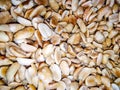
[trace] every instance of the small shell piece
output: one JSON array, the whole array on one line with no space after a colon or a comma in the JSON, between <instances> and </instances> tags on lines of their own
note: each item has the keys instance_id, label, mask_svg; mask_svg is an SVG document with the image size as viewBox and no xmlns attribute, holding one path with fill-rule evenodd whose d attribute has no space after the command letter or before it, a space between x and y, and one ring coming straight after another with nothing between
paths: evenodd
<instances>
[{"instance_id":1,"label":"small shell piece","mask_svg":"<svg viewBox=\"0 0 120 90\"><path fill-rule=\"evenodd\" d=\"M62 73L62 74L67 76L67 74L68 76L70 71L68 63L65 61L61 61L60 66Z\"/></svg>"},{"instance_id":2,"label":"small shell piece","mask_svg":"<svg viewBox=\"0 0 120 90\"><path fill-rule=\"evenodd\" d=\"M76 82L72 82L70 85L70 90L78 90L79 86L80 85Z\"/></svg>"},{"instance_id":3,"label":"small shell piece","mask_svg":"<svg viewBox=\"0 0 120 90\"><path fill-rule=\"evenodd\" d=\"M36 61L32 59L22 58L16 58L16 59L19 64L28 66L35 62Z\"/></svg>"},{"instance_id":4,"label":"small shell piece","mask_svg":"<svg viewBox=\"0 0 120 90\"><path fill-rule=\"evenodd\" d=\"M0 90L10 90L11 88L12 87L8 86L1 85L0 88Z\"/></svg>"},{"instance_id":5,"label":"small shell piece","mask_svg":"<svg viewBox=\"0 0 120 90\"><path fill-rule=\"evenodd\" d=\"M59 45L61 41L61 39L60 35L56 34L52 36L51 39L51 43L54 45Z\"/></svg>"},{"instance_id":6,"label":"small shell piece","mask_svg":"<svg viewBox=\"0 0 120 90\"><path fill-rule=\"evenodd\" d=\"M97 71L93 68L89 68L85 67L86 68L83 68L79 74L79 78L80 82L79 80L80 83L86 79L91 73L95 72Z\"/></svg>"},{"instance_id":7,"label":"small shell piece","mask_svg":"<svg viewBox=\"0 0 120 90\"><path fill-rule=\"evenodd\" d=\"M0 60L0 66L7 65L9 65L13 63L13 62L7 59L3 59L5 60Z\"/></svg>"},{"instance_id":8,"label":"small shell piece","mask_svg":"<svg viewBox=\"0 0 120 90\"><path fill-rule=\"evenodd\" d=\"M29 38L33 35L35 30L34 29L33 27L27 27L21 30L16 33L15 33L14 38L15 40L26 39L24 38Z\"/></svg>"},{"instance_id":9,"label":"small shell piece","mask_svg":"<svg viewBox=\"0 0 120 90\"><path fill-rule=\"evenodd\" d=\"M102 76L101 79L102 82L105 86L110 87L110 79L104 76Z\"/></svg>"},{"instance_id":10,"label":"small shell piece","mask_svg":"<svg viewBox=\"0 0 120 90\"><path fill-rule=\"evenodd\" d=\"M7 11L2 11L4 12L0 12L0 24L4 24L9 22L11 20L11 16L9 12Z\"/></svg>"},{"instance_id":11,"label":"small shell piece","mask_svg":"<svg viewBox=\"0 0 120 90\"><path fill-rule=\"evenodd\" d=\"M37 40L39 45L42 47L42 37L39 31L40 30L36 30L34 34Z\"/></svg>"},{"instance_id":12,"label":"small shell piece","mask_svg":"<svg viewBox=\"0 0 120 90\"><path fill-rule=\"evenodd\" d=\"M17 18L17 22L19 22L21 24L25 26L32 26L32 25L31 21L19 16Z\"/></svg>"},{"instance_id":13,"label":"small shell piece","mask_svg":"<svg viewBox=\"0 0 120 90\"><path fill-rule=\"evenodd\" d=\"M10 31L14 33L24 28L26 26L19 24L9 24L9 27Z\"/></svg>"},{"instance_id":14,"label":"small shell piece","mask_svg":"<svg viewBox=\"0 0 120 90\"><path fill-rule=\"evenodd\" d=\"M53 10L58 11L59 7L58 2L57 4L56 0L49 0L49 2L50 6Z\"/></svg>"},{"instance_id":15,"label":"small shell piece","mask_svg":"<svg viewBox=\"0 0 120 90\"><path fill-rule=\"evenodd\" d=\"M73 34L68 40L67 42L71 44L79 44L81 38L79 33L75 34Z\"/></svg>"},{"instance_id":16,"label":"small shell piece","mask_svg":"<svg viewBox=\"0 0 120 90\"><path fill-rule=\"evenodd\" d=\"M6 75L6 79L7 77L8 82L12 82L14 80L14 76L20 67L20 64L16 63L13 63L8 69Z\"/></svg>"},{"instance_id":17,"label":"small shell piece","mask_svg":"<svg viewBox=\"0 0 120 90\"><path fill-rule=\"evenodd\" d=\"M43 38L41 39L45 40L45 41L50 39L53 34L52 30L45 24L43 23L39 23L38 26L38 28Z\"/></svg>"},{"instance_id":18,"label":"small shell piece","mask_svg":"<svg viewBox=\"0 0 120 90\"><path fill-rule=\"evenodd\" d=\"M77 25L78 24L80 28L82 33L85 33L87 30L87 28L85 24L82 19L79 18L77 21Z\"/></svg>"},{"instance_id":19,"label":"small shell piece","mask_svg":"<svg viewBox=\"0 0 120 90\"><path fill-rule=\"evenodd\" d=\"M78 7L78 1L80 0L72 0L72 11L76 11Z\"/></svg>"},{"instance_id":20,"label":"small shell piece","mask_svg":"<svg viewBox=\"0 0 120 90\"><path fill-rule=\"evenodd\" d=\"M53 80L58 81L60 81L62 76L61 74L61 70L59 66L56 64L52 64L50 67L51 73L52 71Z\"/></svg>"},{"instance_id":21,"label":"small shell piece","mask_svg":"<svg viewBox=\"0 0 120 90\"><path fill-rule=\"evenodd\" d=\"M38 6L30 13L30 14L29 18L31 19L36 16L41 15L43 14L43 16L45 12L46 14L46 8L42 5Z\"/></svg>"},{"instance_id":22,"label":"small shell piece","mask_svg":"<svg viewBox=\"0 0 120 90\"><path fill-rule=\"evenodd\" d=\"M98 16L97 17L98 21L102 20L103 16L108 15L111 11L110 7L107 6L102 8L98 11Z\"/></svg>"},{"instance_id":23,"label":"small shell piece","mask_svg":"<svg viewBox=\"0 0 120 90\"><path fill-rule=\"evenodd\" d=\"M4 31L9 32L10 30L10 29L9 25L3 24L1 24L0 27L0 31Z\"/></svg>"},{"instance_id":24,"label":"small shell piece","mask_svg":"<svg viewBox=\"0 0 120 90\"><path fill-rule=\"evenodd\" d=\"M97 31L95 35L95 38L98 43L101 43L105 41L105 36L99 31Z\"/></svg>"},{"instance_id":25,"label":"small shell piece","mask_svg":"<svg viewBox=\"0 0 120 90\"><path fill-rule=\"evenodd\" d=\"M112 86L113 90L119 90L119 86L117 84L113 83L112 82Z\"/></svg>"},{"instance_id":26,"label":"small shell piece","mask_svg":"<svg viewBox=\"0 0 120 90\"><path fill-rule=\"evenodd\" d=\"M39 69L38 76L42 81L44 84L45 85L46 85L51 82L52 82L53 78L52 79L52 74L49 68L47 67L43 67L40 71Z\"/></svg>"},{"instance_id":27,"label":"small shell piece","mask_svg":"<svg viewBox=\"0 0 120 90\"><path fill-rule=\"evenodd\" d=\"M85 81L86 86L96 86L97 85L95 76L88 76Z\"/></svg>"},{"instance_id":28,"label":"small shell piece","mask_svg":"<svg viewBox=\"0 0 120 90\"><path fill-rule=\"evenodd\" d=\"M22 49L23 50L27 52L34 52L38 49L36 47L25 43L22 43L20 46Z\"/></svg>"},{"instance_id":29,"label":"small shell piece","mask_svg":"<svg viewBox=\"0 0 120 90\"><path fill-rule=\"evenodd\" d=\"M0 30L0 40L1 42L5 42L9 41L9 39L8 35L4 32L1 32Z\"/></svg>"},{"instance_id":30,"label":"small shell piece","mask_svg":"<svg viewBox=\"0 0 120 90\"><path fill-rule=\"evenodd\" d=\"M47 45L47 46L43 48L42 52L45 57L46 57L50 56L53 52L54 50L54 46L51 44Z\"/></svg>"}]
</instances>

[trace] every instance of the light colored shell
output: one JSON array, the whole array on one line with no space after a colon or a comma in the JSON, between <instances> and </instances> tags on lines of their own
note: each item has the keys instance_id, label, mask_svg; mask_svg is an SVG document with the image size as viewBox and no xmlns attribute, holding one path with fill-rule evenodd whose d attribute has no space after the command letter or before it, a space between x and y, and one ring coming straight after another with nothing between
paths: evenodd
<instances>
[{"instance_id":1,"label":"light colored shell","mask_svg":"<svg viewBox=\"0 0 120 90\"><path fill-rule=\"evenodd\" d=\"M21 0L23 1L19 0L11 0L12 4L14 5L18 5L25 1L27 0Z\"/></svg>"},{"instance_id":2,"label":"light colored shell","mask_svg":"<svg viewBox=\"0 0 120 90\"><path fill-rule=\"evenodd\" d=\"M107 64L109 60L109 56L110 57L108 54L104 54L102 59L102 63L105 64Z\"/></svg>"},{"instance_id":3,"label":"light colored shell","mask_svg":"<svg viewBox=\"0 0 120 90\"><path fill-rule=\"evenodd\" d=\"M39 31L40 30L36 30L34 34L37 40L39 45L42 47L42 37Z\"/></svg>"},{"instance_id":4,"label":"light colored shell","mask_svg":"<svg viewBox=\"0 0 120 90\"><path fill-rule=\"evenodd\" d=\"M20 67L20 64L16 63L13 63L8 69L6 75L6 79L7 77L8 82L12 82L14 80L14 76Z\"/></svg>"},{"instance_id":5,"label":"light colored shell","mask_svg":"<svg viewBox=\"0 0 120 90\"><path fill-rule=\"evenodd\" d=\"M58 84L57 90L65 90L66 89L66 85L63 81L59 81Z\"/></svg>"},{"instance_id":6,"label":"light colored shell","mask_svg":"<svg viewBox=\"0 0 120 90\"><path fill-rule=\"evenodd\" d=\"M24 28L26 26L24 26L20 24L9 24L9 27L10 31L14 33Z\"/></svg>"},{"instance_id":7,"label":"light colored shell","mask_svg":"<svg viewBox=\"0 0 120 90\"><path fill-rule=\"evenodd\" d=\"M108 37L111 38L112 38L118 34L118 31L116 30L111 30L111 31Z\"/></svg>"},{"instance_id":8,"label":"light colored shell","mask_svg":"<svg viewBox=\"0 0 120 90\"><path fill-rule=\"evenodd\" d=\"M17 32L14 36L15 38L13 39L18 40L28 38L30 38L34 33L34 28L30 27L26 27L28 28L25 28Z\"/></svg>"},{"instance_id":9,"label":"light colored shell","mask_svg":"<svg viewBox=\"0 0 120 90\"><path fill-rule=\"evenodd\" d=\"M68 47L67 43L64 42L60 44L60 49L64 51L65 52L67 52L67 47Z\"/></svg>"},{"instance_id":10,"label":"light colored shell","mask_svg":"<svg viewBox=\"0 0 120 90\"><path fill-rule=\"evenodd\" d=\"M80 87L79 90L89 90L89 88L88 87L83 85L83 86Z\"/></svg>"},{"instance_id":11,"label":"light colored shell","mask_svg":"<svg viewBox=\"0 0 120 90\"><path fill-rule=\"evenodd\" d=\"M32 54L31 53L27 53L25 52L21 49L17 47L11 46L13 47L9 47L8 50L10 55L18 57L28 57Z\"/></svg>"},{"instance_id":12,"label":"light colored shell","mask_svg":"<svg viewBox=\"0 0 120 90\"><path fill-rule=\"evenodd\" d=\"M102 20L103 16L107 15L111 12L110 7L107 6L102 8L98 11L98 16L97 17L98 21Z\"/></svg>"},{"instance_id":13,"label":"light colored shell","mask_svg":"<svg viewBox=\"0 0 120 90\"><path fill-rule=\"evenodd\" d=\"M82 19L79 19L78 18L77 23L79 26L82 33L85 33L87 30L86 26Z\"/></svg>"},{"instance_id":14,"label":"light colored shell","mask_svg":"<svg viewBox=\"0 0 120 90\"><path fill-rule=\"evenodd\" d=\"M110 87L110 79L104 76L102 76L101 79L102 82L105 86Z\"/></svg>"},{"instance_id":15,"label":"light colored shell","mask_svg":"<svg viewBox=\"0 0 120 90\"><path fill-rule=\"evenodd\" d=\"M1 85L0 88L0 90L10 90L12 88L8 86Z\"/></svg>"},{"instance_id":16,"label":"light colored shell","mask_svg":"<svg viewBox=\"0 0 120 90\"><path fill-rule=\"evenodd\" d=\"M43 5L39 5L41 6L38 6L31 12L29 17L30 19L34 17L35 16L37 16L43 14L43 16L45 12L46 14L46 9Z\"/></svg>"},{"instance_id":17,"label":"light colored shell","mask_svg":"<svg viewBox=\"0 0 120 90\"><path fill-rule=\"evenodd\" d=\"M86 86L96 86L97 85L95 76L88 76L85 81Z\"/></svg>"},{"instance_id":18,"label":"light colored shell","mask_svg":"<svg viewBox=\"0 0 120 90\"><path fill-rule=\"evenodd\" d=\"M38 71L38 76L42 81L44 84L45 85L46 85L51 82L52 82L53 78L52 79L52 74L49 68L47 67L43 67L42 69Z\"/></svg>"},{"instance_id":19,"label":"light colored shell","mask_svg":"<svg viewBox=\"0 0 120 90\"><path fill-rule=\"evenodd\" d=\"M5 31L9 32L10 30L9 25L3 24L1 24L0 27L0 31Z\"/></svg>"},{"instance_id":20,"label":"light colored shell","mask_svg":"<svg viewBox=\"0 0 120 90\"><path fill-rule=\"evenodd\" d=\"M78 1L80 0L72 0L72 11L76 11L78 7Z\"/></svg>"},{"instance_id":21,"label":"light colored shell","mask_svg":"<svg viewBox=\"0 0 120 90\"><path fill-rule=\"evenodd\" d=\"M32 77L32 83L36 88L39 84L39 80L38 75L34 75L36 76Z\"/></svg>"},{"instance_id":22,"label":"light colored shell","mask_svg":"<svg viewBox=\"0 0 120 90\"><path fill-rule=\"evenodd\" d=\"M103 34L101 32L97 31L95 35L95 38L98 43L100 43L104 42L105 38Z\"/></svg>"},{"instance_id":23,"label":"light colored shell","mask_svg":"<svg viewBox=\"0 0 120 90\"><path fill-rule=\"evenodd\" d=\"M56 64L59 64L61 61L61 52L59 47L56 47L54 55L55 60Z\"/></svg>"},{"instance_id":24,"label":"light colored shell","mask_svg":"<svg viewBox=\"0 0 120 90\"><path fill-rule=\"evenodd\" d=\"M45 88L43 82L40 80L39 79L38 90L45 90Z\"/></svg>"},{"instance_id":25,"label":"light colored shell","mask_svg":"<svg viewBox=\"0 0 120 90\"><path fill-rule=\"evenodd\" d=\"M68 76L70 71L68 63L65 61L61 61L60 66L62 73L62 74L67 76L67 74Z\"/></svg>"},{"instance_id":26,"label":"light colored shell","mask_svg":"<svg viewBox=\"0 0 120 90\"><path fill-rule=\"evenodd\" d=\"M7 65L9 65L13 63L13 62L8 59L3 59L5 60L0 60L0 66Z\"/></svg>"},{"instance_id":27,"label":"light colored shell","mask_svg":"<svg viewBox=\"0 0 120 90\"><path fill-rule=\"evenodd\" d=\"M28 3L23 5L23 8L26 9L30 9L35 6L35 4L33 0L29 0L31 1L28 1ZM20 5L21 5L21 4L20 3Z\"/></svg>"},{"instance_id":28,"label":"light colored shell","mask_svg":"<svg viewBox=\"0 0 120 90\"><path fill-rule=\"evenodd\" d=\"M53 32L47 25L43 23L39 23L38 26L38 28L43 38L42 39L46 41L50 39L53 34Z\"/></svg>"},{"instance_id":29,"label":"light colored shell","mask_svg":"<svg viewBox=\"0 0 120 90\"><path fill-rule=\"evenodd\" d=\"M113 90L119 90L119 86L118 85L113 83L112 86Z\"/></svg>"},{"instance_id":30,"label":"light colored shell","mask_svg":"<svg viewBox=\"0 0 120 90\"><path fill-rule=\"evenodd\" d=\"M32 26L32 25L31 21L19 16L17 17L17 21L21 24L25 26Z\"/></svg>"},{"instance_id":31,"label":"light colored shell","mask_svg":"<svg viewBox=\"0 0 120 90\"><path fill-rule=\"evenodd\" d=\"M112 23L120 21L119 20L118 12L116 15L116 13L109 16L109 22L113 22Z\"/></svg>"},{"instance_id":32,"label":"light colored shell","mask_svg":"<svg viewBox=\"0 0 120 90\"><path fill-rule=\"evenodd\" d=\"M68 53L69 53L74 56L76 56L76 53L73 49L71 45L68 45L68 50L67 48Z\"/></svg>"},{"instance_id":33,"label":"light colored shell","mask_svg":"<svg viewBox=\"0 0 120 90\"><path fill-rule=\"evenodd\" d=\"M57 45L60 44L61 40L61 39L60 35L56 34L51 37L51 42L53 45Z\"/></svg>"},{"instance_id":34,"label":"light colored shell","mask_svg":"<svg viewBox=\"0 0 120 90\"><path fill-rule=\"evenodd\" d=\"M36 17L32 19L32 23L35 29L38 29L38 24L43 22L43 18L40 17Z\"/></svg>"},{"instance_id":35,"label":"light colored shell","mask_svg":"<svg viewBox=\"0 0 120 90\"><path fill-rule=\"evenodd\" d=\"M69 23L71 24L67 24L64 29L64 32L72 32L73 28L73 24Z\"/></svg>"},{"instance_id":36,"label":"light colored shell","mask_svg":"<svg viewBox=\"0 0 120 90\"><path fill-rule=\"evenodd\" d=\"M21 46L20 44L21 49L27 52L34 52L38 49L36 47L25 43L21 43Z\"/></svg>"},{"instance_id":37,"label":"light colored shell","mask_svg":"<svg viewBox=\"0 0 120 90\"><path fill-rule=\"evenodd\" d=\"M25 67L21 65L18 71L19 77L22 82L25 78L25 74L26 68Z\"/></svg>"},{"instance_id":38,"label":"light colored shell","mask_svg":"<svg viewBox=\"0 0 120 90\"><path fill-rule=\"evenodd\" d=\"M70 90L78 90L79 86L80 85L76 82L71 82L70 87L69 86Z\"/></svg>"},{"instance_id":39,"label":"light colored shell","mask_svg":"<svg viewBox=\"0 0 120 90\"><path fill-rule=\"evenodd\" d=\"M0 40L1 42L5 42L9 41L9 39L8 35L4 32L0 32Z\"/></svg>"},{"instance_id":40,"label":"light colored shell","mask_svg":"<svg viewBox=\"0 0 120 90\"><path fill-rule=\"evenodd\" d=\"M55 63L55 61L52 55L49 56L45 59L47 60L45 60L48 65L50 65L54 63Z\"/></svg>"},{"instance_id":41,"label":"light colored shell","mask_svg":"<svg viewBox=\"0 0 120 90\"><path fill-rule=\"evenodd\" d=\"M22 58L16 58L16 59L19 64L28 66L35 62L36 61L32 59Z\"/></svg>"},{"instance_id":42,"label":"light colored shell","mask_svg":"<svg viewBox=\"0 0 120 90\"><path fill-rule=\"evenodd\" d=\"M54 50L54 46L51 44L47 45L47 46L43 48L42 52L45 57L46 57L50 56L53 52Z\"/></svg>"},{"instance_id":43,"label":"light colored shell","mask_svg":"<svg viewBox=\"0 0 120 90\"><path fill-rule=\"evenodd\" d=\"M78 77L80 81L78 82L82 82L92 73L97 71L93 68L89 68L85 67L86 68L83 68L79 74L79 77Z\"/></svg>"},{"instance_id":44,"label":"light colored shell","mask_svg":"<svg viewBox=\"0 0 120 90\"><path fill-rule=\"evenodd\" d=\"M50 6L53 10L58 11L59 7L58 2L57 4L56 0L49 0L49 2Z\"/></svg>"},{"instance_id":45,"label":"light colored shell","mask_svg":"<svg viewBox=\"0 0 120 90\"><path fill-rule=\"evenodd\" d=\"M100 65L102 61L103 56L102 53L99 53L97 59L97 65Z\"/></svg>"},{"instance_id":46,"label":"light colored shell","mask_svg":"<svg viewBox=\"0 0 120 90\"><path fill-rule=\"evenodd\" d=\"M79 33L75 34L73 34L68 40L67 42L71 44L79 44L81 38Z\"/></svg>"},{"instance_id":47,"label":"light colored shell","mask_svg":"<svg viewBox=\"0 0 120 90\"><path fill-rule=\"evenodd\" d=\"M52 64L50 67L51 73L52 71L53 80L58 81L60 81L62 76L61 75L61 71L60 67L56 64Z\"/></svg>"}]
</instances>

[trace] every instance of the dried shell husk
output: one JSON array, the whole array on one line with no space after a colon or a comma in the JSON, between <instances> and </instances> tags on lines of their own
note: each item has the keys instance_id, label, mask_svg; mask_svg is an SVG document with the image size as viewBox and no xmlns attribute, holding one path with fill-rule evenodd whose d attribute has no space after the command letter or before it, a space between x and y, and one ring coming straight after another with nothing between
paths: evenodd
<instances>
[{"instance_id":1,"label":"dried shell husk","mask_svg":"<svg viewBox=\"0 0 120 90\"><path fill-rule=\"evenodd\" d=\"M7 11L2 11L4 12L0 12L0 24L4 24L10 22L11 18L11 16L9 12Z\"/></svg>"},{"instance_id":2,"label":"dried shell husk","mask_svg":"<svg viewBox=\"0 0 120 90\"><path fill-rule=\"evenodd\" d=\"M17 18L17 22L19 22L21 24L25 26L32 26L32 25L31 21L19 16Z\"/></svg>"},{"instance_id":3,"label":"dried shell husk","mask_svg":"<svg viewBox=\"0 0 120 90\"><path fill-rule=\"evenodd\" d=\"M8 82L12 82L14 80L14 76L20 67L20 64L16 63L13 63L8 69L6 75L6 77Z\"/></svg>"},{"instance_id":4,"label":"dried shell husk","mask_svg":"<svg viewBox=\"0 0 120 90\"><path fill-rule=\"evenodd\" d=\"M52 64L50 67L51 73L52 71L53 80L58 81L60 81L62 76L61 75L61 71L60 67L56 64Z\"/></svg>"},{"instance_id":5,"label":"dried shell husk","mask_svg":"<svg viewBox=\"0 0 120 90\"><path fill-rule=\"evenodd\" d=\"M34 33L34 28L32 27L27 27L21 30L16 33L15 32L14 39L17 40L33 37L32 36Z\"/></svg>"},{"instance_id":6,"label":"dried shell husk","mask_svg":"<svg viewBox=\"0 0 120 90\"><path fill-rule=\"evenodd\" d=\"M32 59L22 58L16 58L16 59L19 64L28 66L35 62L36 61Z\"/></svg>"},{"instance_id":7,"label":"dried shell husk","mask_svg":"<svg viewBox=\"0 0 120 90\"><path fill-rule=\"evenodd\" d=\"M53 34L52 30L45 24L43 23L39 23L38 26L38 28L43 38L42 39L46 41L50 39Z\"/></svg>"},{"instance_id":8,"label":"dried shell husk","mask_svg":"<svg viewBox=\"0 0 120 90\"><path fill-rule=\"evenodd\" d=\"M9 41L9 39L8 35L4 32L1 32L0 30L0 40L1 42L5 42Z\"/></svg>"},{"instance_id":9,"label":"dried shell husk","mask_svg":"<svg viewBox=\"0 0 120 90\"><path fill-rule=\"evenodd\" d=\"M57 4L56 0L49 0L49 2L50 6L53 10L58 11L59 7L58 2Z\"/></svg>"}]
</instances>

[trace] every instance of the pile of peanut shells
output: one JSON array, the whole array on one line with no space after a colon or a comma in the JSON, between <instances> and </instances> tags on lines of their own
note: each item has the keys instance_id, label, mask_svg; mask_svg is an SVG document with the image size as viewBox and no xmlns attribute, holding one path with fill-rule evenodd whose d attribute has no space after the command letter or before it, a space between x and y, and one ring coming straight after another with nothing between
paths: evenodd
<instances>
[{"instance_id":1,"label":"pile of peanut shells","mask_svg":"<svg viewBox=\"0 0 120 90\"><path fill-rule=\"evenodd\" d=\"M0 90L120 90L120 0L0 0Z\"/></svg>"}]
</instances>

